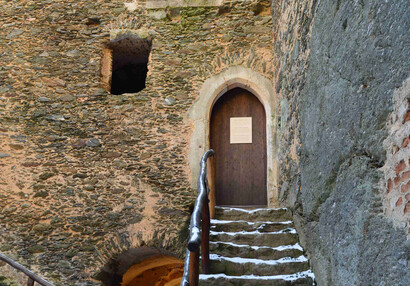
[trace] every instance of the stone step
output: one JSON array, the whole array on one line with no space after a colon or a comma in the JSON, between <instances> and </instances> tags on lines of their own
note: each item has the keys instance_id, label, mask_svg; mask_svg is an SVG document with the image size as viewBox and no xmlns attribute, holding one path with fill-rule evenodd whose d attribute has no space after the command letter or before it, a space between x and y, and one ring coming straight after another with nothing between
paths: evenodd
<instances>
[{"instance_id":1,"label":"stone step","mask_svg":"<svg viewBox=\"0 0 410 286\"><path fill-rule=\"evenodd\" d=\"M308 259L303 255L303 249L298 243L298 237L292 221L291 213L286 208L272 209L245 209L226 207L217 207L215 211L215 219L211 220L210 241L210 270L212 274L200 276L200 285L214 285L223 286L242 285L246 286L261 285L314 285L314 276L309 267Z\"/></svg>"},{"instance_id":2,"label":"stone step","mask_svg":"<svg viewBox=\"0 0 410 286\"><path fill-rule=\"evenodd\" d=\"M271 222L267 221L263 222L254 222L230 220L224 220L213 219L211 222L211 231L226 232L251 231L259 230L257 231L261 232L273 232L282 230L290 227L293 228L294 226L292 221L276 222Z\"/></svg>"},{"instance_id":3,"label":"stone step","mask_svg":"<svg viewBox=\"0 0 410 286\"><path fill-rule=\"evenodd\" d=\"M210 273L223 273L230 276L253 275L262 276L266 276L290 274L305 271L309 269L309 264L307 258L303 256L296 258L287 257L276 260L268 260L233 257L225 257L213 254L209 256L211 261L210 266Z\"/></svg>"},{"instance_id":4,"label":"stone step","mask_svg":"<svg viewBox=\"0 0 410 286\"><path fill-rule=\"evenodd\" d=\"M240 220L251 221L266 221L275 222L288 221L292 220L291 213L286 208L268 209L262 208L264 209L246 209L226 207L215 207L215 218L221 220Z\"/></svg>"},{"instance_id":5,"label":"stone step","mask_svg":"<svg viewBox=\"0 0 410 286\"><path fill-rule=\"evenodd\" d=\"M258 246L242 245L226 242L210 242L210 253L212 253L227 257L257 258L262 259L268 259L275 260L286 257L298 257L303 255L303 250L299 244L289 245L288 246L270 247L263 246L259 247Z\"/></svg>"},{"instance_id":6,"label":"stone step","mask_svg":"<svg viewBox=\"0 0 410 286\"><path fill-rule=\"evenodd\" d=\"M216 286L214 285L223 286L230 286L234 285L239 286L257 286L261 285L282 286L307 286L314 285L313 281L314 277L313 273L309 270L307 271L301 272L289 275L261 276L252 275L234 276L230 276L223 274L218 274L200 275L199 280L201 286Z\"/></svg>"},{"instance_id":7,"label":"stone step","mask_svg":"<svg viewBox=\"0 0 410 286\"><path fill-rule=\"evenodd\" d=\"M261 233L257 231L251 232L218 232L210 231L210 241L215 242L231 242L237 244L257 246L263 246L276 247L286 245L295 245L298 241L298 237L294 229L287 229L277 232Z\"/></svg>"}]
</instances>

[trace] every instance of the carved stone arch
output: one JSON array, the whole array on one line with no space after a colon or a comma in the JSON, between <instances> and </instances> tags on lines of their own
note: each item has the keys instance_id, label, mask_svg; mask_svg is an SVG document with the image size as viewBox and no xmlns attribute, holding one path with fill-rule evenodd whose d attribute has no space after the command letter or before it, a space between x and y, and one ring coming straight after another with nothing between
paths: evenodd
<instances>
[{"instance_id":1,"label":"carved stone arch","mask_svg":"<svg viewBox=\"0 0 410 286\"><path fill-rule=\"evenodd\" d=\"M191 184L195 188L197 178L199 174L199 162L201 157L205 150L209 149L210 144L209 141L210 119L212 108L217 99L228 91L237 87L239 87L247 90L256 96L264 106L266 114L267 142L267 195L269 208L278 206L278 167L276 147L276 98L274 89L270 80L251 69L241 66L233 66L216 75L209 78L204 82L199 93L199 97L190 110L189 117L193 122L193 132L191 137L189 153L189 161L191 173Z\"/></svg>"}]
</instances>

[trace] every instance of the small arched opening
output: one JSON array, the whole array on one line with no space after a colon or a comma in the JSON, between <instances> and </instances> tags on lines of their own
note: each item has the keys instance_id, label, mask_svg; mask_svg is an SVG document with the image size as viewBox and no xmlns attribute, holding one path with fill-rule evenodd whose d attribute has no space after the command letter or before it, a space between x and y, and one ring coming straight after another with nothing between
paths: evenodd
<instances>
[{"instance_id":1,"label":"small arched opening","mask_svg":"<svg viewBox=\"0 0 410 286\"><path fill-rule=\"evenodd\" d=\"M161 286L175 286L180 284L183 273L184 264L182 260L171 256L160 255L158 256L150 257L130 267L123 276L121 286L146 286L150 285Z\"/></svg>"},{"instance_id":2,"label":"small arched opening","mask_svg":"<svg viewBox=\"0 0 410 286\"><path fill-rule=\"evenodd\" d=\"M183 273L184 261L165 251L149 247L140 247L142 248L131 249L125 252L105 265L96 278L101 281L103 285L108 286L175 286L180 284Z\"/></svg>"}]
</instances>

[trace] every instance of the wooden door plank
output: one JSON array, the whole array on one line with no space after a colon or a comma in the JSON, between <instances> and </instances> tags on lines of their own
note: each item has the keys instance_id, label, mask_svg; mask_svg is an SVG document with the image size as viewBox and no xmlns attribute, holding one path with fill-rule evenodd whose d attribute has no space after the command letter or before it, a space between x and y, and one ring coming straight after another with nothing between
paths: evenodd
<instances>
[{"instance_id":1,"label":"wooden door plank","mask_svg":"<svg viewBox=\"0 0 410 286\"><path fill-rule=\"evenodd\" d=\"M267 194L266 185L267 177L266 132L266 118L264 108L258 99L248 91L238 88L229 91L215 103L212 112L210 134L211 148L215 149L214 163L212 167L214 168L216 200L216 205L266 205L267 201ZM230 127L229 125L231 117L252 117L252 144L230 144Z\"/></svg>"}]
</instances>

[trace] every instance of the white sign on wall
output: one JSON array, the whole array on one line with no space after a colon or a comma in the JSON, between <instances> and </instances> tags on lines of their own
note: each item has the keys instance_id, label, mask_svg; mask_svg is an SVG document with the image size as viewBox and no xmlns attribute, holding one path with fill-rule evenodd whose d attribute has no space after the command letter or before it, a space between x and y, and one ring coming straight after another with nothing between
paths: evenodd
<instances>
[{"instance_id":1,"label":"white sign on wall","mask_svg":"<svg viewBox=\"0 0 410 286\"><path fill-rule=\"evenodd\" d=\"M252 117L231 117L230 120L230 144L237 144L252 143Z\"/></svg>"}]
</instances>

